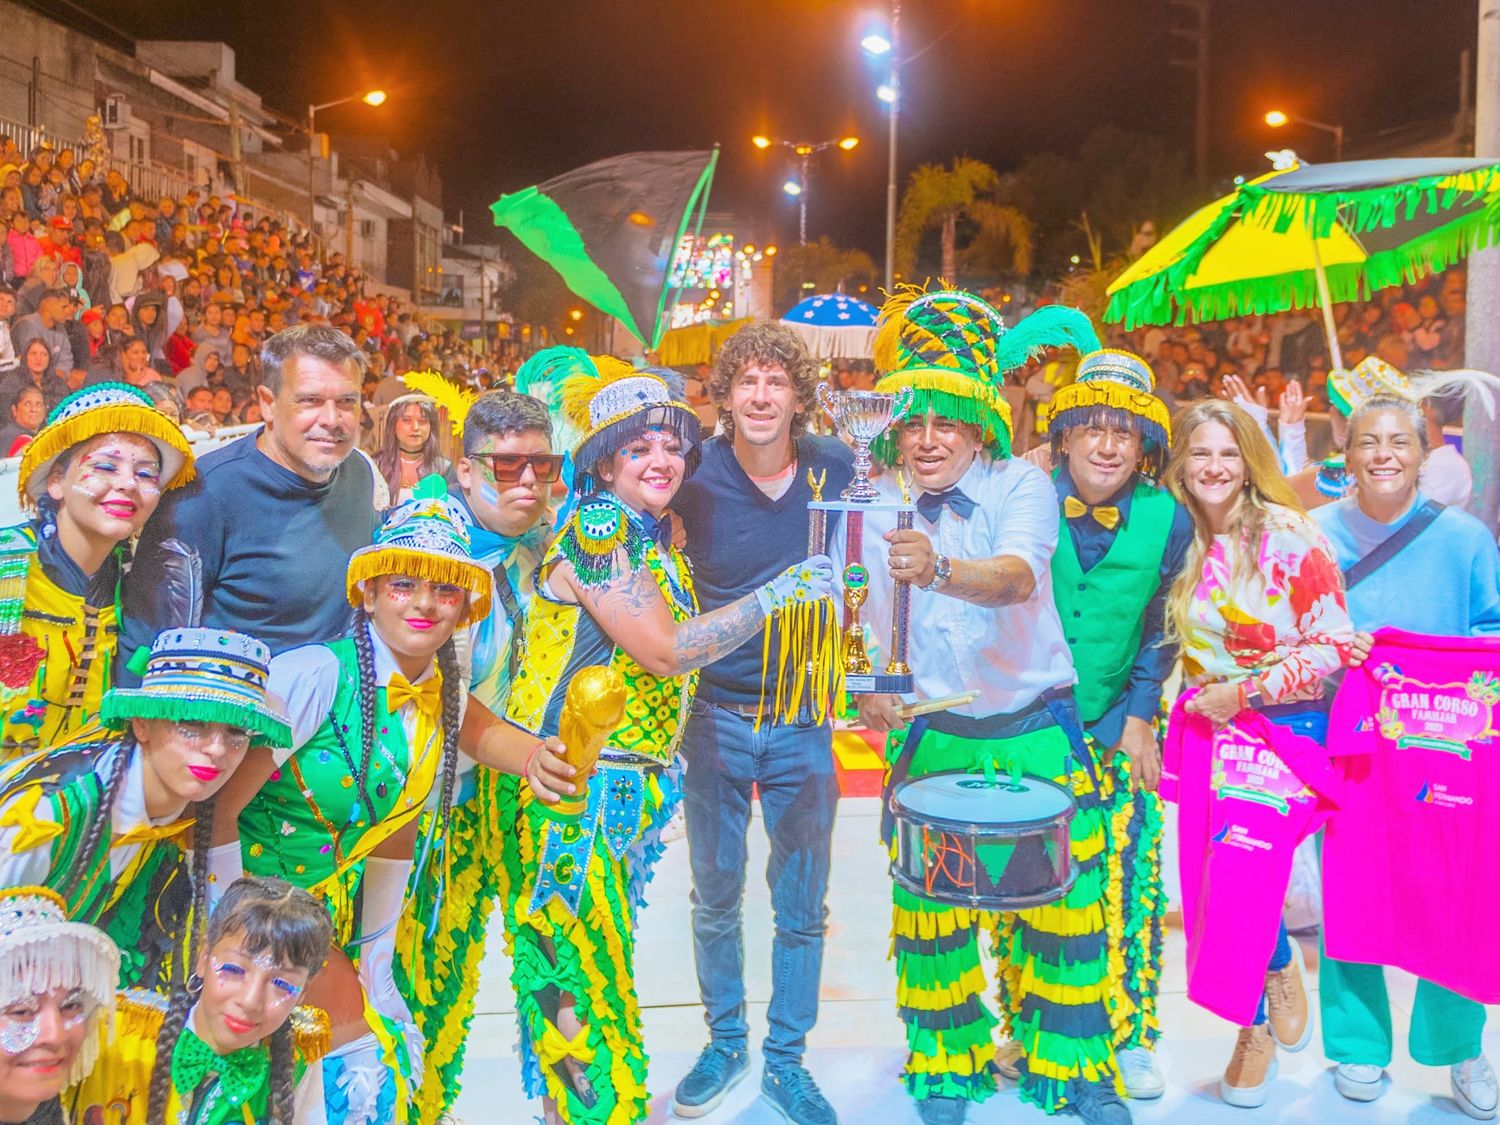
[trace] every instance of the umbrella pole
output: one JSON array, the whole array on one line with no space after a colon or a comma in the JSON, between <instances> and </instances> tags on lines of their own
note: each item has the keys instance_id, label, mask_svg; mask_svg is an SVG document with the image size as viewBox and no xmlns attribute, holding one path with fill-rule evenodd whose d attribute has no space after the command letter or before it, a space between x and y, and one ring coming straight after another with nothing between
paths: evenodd
<instances>
[{"instance_id":1,"label":"umbrella pole","mask_svg":"<svg viewBox=\"0 0 1500 1125\"><path fill-rule=\"evenodd\" d=\"M1317 241L1314 237L1311 242L1318 291L1330 357L1330 370L1340 370L1343 366L1331 305L1331 299L1325 271L1317 245Z\"/></svg>"}]
</instances>

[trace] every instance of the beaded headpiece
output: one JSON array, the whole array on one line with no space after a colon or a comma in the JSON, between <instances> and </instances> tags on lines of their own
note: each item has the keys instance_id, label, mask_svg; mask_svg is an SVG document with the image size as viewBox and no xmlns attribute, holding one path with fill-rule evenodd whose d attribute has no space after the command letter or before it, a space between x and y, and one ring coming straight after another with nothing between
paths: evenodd
<instances>
[{"instance_id":1,"label":"beaded headpiece","mask_svg":"<svg viewBox=\"0 0 1500 1125\"><path fill-rule=\"evenodd\" d=\"M0 1004L58 989L81 989L94 1005L80 1050L69 1075L69 1085L76 1084L92 1070L99 1048L98 1022L112 1021L120 962L120 950L104 932L90 925L70 921L63 898L49 888L38 886L15 886L0 889Z\"/></svg>"},{"instance_id":2,"label":"beaded headpiece","mask_svg":"<svg viewBox=\"0 0 1500 1125\"><path fill-rule=\"evenodd\" d=\"M377 577L399 575L460 586L471 594L467 611L459 626L483 619L489 614L494 583L489 569L473 560L467 522L460 506L449 497L444 477L434 474L419 481L410 500L394 509L377 532L374 543L357 551L351 559L347 573L347 592L351 605L363 605L364 582Z\"/></svg>"},{"instance_id":3,"label":"beaded headpiece","mask_svg":"<svg viewBox=\"0 0 1500 1125\"><path fill-rule=\"evenodd\" d=\"M550 377L559 382L561 410L581 436L572 456L580 474L590 474L597 465L650 429L663 428L673 430L682 442L688 473L696 466L702 426L697 414L685 401L681 377L670 370L655 368L637 369L625 361L609 356L595 356L570 348L550 367Z\"/></svg>"},{"instance_id":4,"label":"beaded headpiece","mask_svg":"<svg viewBox=\"0 0 1500 1125\"><path fill-rule=\"evenodd\" d=\"M163 490L176 488L192 480L195 474L193 452L179 425L157 410L146 393L123 383L103 383L76 391L58 403L33 441L24 448L18 477L21 505L28 508L45 493L48 475L58 456L82 442L109 433L132 433L151 441L158 448L162 461L161 477Z\"/></svg>"},{"instance_id":5,"label":"beaded headpiece","mask_svg":"<svg viewBox=\"0 0 1500 1125\"><path fill-rule=\"evenodd\" d=\"M242 633L204 628L173 628L160 632L146 655L139 688L114 687L104 695L99 718L109 727L121 730L134 718L220 723L250 731L258 744L279 747L291 746L291 729L278 701L267 692L270 652L263 642ZM140 650L131 665L135 665L145 650Z\"/></svg>"}]
</instances>

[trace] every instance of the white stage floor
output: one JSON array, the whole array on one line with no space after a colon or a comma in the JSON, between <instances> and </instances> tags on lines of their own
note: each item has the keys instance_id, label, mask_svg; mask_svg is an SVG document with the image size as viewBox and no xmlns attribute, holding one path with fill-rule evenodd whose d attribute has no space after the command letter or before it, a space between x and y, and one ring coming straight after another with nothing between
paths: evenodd
<instances>
[{"instance_id":1,"label":"white stage floor","mask_svg":"<svg viewBox=\"0 0 1500 1125\"><path fill-rule=\"evenodd\" d=\"M893 967L887 960L890 918L888 876L877 838L878 800L845 797L839 808L819 1022L810 1035L806 1063L845 1124L914 1125L920 1120L897 1080L904 1061L903 1029L895 1013ZM1186 999L1181 931L1169 929L1160 1016L1164 1035L1158 1053L1169 1087L1163 1099L1131 1103L1137 1122L1243 1122L1256 1118L1280 1122L1440 1123L1454 1125L1467 1120L1449 1096L1448 1071L1414 1065L1403 1050L1414 981L1398 971L1389 974L1397 1038L1396 1060L1389 1069L1394 1083L1379 1102L1359 1106L1338 1096L1318 1038L1301 1055L1280 1054L1280 1073L1261 1112L1227 1108L1217 1098L1217 1082L1235 1041L1235 1029ZM658 868L641 922L636 961L650 1067L651 1122L671 1122L670 1093L707 1040L698 1003L689 920L689 873L685 840L672 843ZM540 1102L528 1103L521 1092L509 966L496 940L486 956L456 1115L469 1125L540 1117ZM769 995L770 907L764 876L766 845L758 819L750 834L750 873L744 905L753 1071L706 1121L718 1125L770 1125L783 1119L759 1097L759 1047ZM1021 1103L1013 1091L1004 1090L968 1114L973 1123L1047 1121L1046 1115ZM1490 1060L1500 1062L1500 1026L1494 1010L1484 1039ZM1308 945L1309 969L1309 989L1316 989L1316 949Z\"/></svg>"}]
</instances>

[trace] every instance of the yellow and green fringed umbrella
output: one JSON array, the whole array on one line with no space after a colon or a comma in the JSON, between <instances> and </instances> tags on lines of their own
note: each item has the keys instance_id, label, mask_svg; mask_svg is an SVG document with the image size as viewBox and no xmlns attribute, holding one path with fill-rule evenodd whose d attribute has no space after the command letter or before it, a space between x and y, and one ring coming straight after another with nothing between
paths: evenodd
<instances>
[{"instance_id":1,"label":"yellow and green fringed umbrella","mask_svg":"<svg viewBox=\"0 0 1500 1125\"><path fill-rule=\"evenodd\" d=\"M1198 210L1139 258L1110 285L1106 320L1127 326L1195 322L1321 306L1334 368L1341 365L1331 311L1331 303L1364 299L1381 289L1409 282L1446 268L1473 250L1492 245L1500 231L1500 164L1482 159L1422 158L1297 165L1240 184L1235 191Z\"/></svg>"}]
</instances>

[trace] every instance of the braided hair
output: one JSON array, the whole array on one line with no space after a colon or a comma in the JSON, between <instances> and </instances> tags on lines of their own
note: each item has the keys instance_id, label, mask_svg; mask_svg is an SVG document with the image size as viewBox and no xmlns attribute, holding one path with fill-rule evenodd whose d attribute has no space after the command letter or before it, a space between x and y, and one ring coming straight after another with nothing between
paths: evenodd
<instances>
[{"instance_id":1,"label":"braided hair","mask_svg":"<svg viewBox=\"0 0 1500 1125\"><path fill-rule=\"evenodd\" d=\"M186 955L174 964L172 995L155 1044L156 1054L148 1090L147 1125L165 1125L165 1115L171 1089L171 1062L172 1052L184 1029L189 1012L201 988L201 979L196 988L190 987L189 974L195 973L200 951L200 934L207 911L208 865L212 837L215 803L211 801L196 803L191 866L192 903L187 922Z\"/></svg>"},{"instance_id":2,"label":"braided hair","mask_svg":"<svg viewBox=\"0 0 1500 1125\"><path fill-rule=\"evenodd\" d=\"M373 823L375 807L370 792L368 782L376 732L376 688L377 680L374 661L373 645L370 634L373 624L364 608L359 606L354 613L353 635L359 679L359 694L361 729L361 757L355 777L367 815Z\"/></svg>"},{"instance_id":3,"label":"braided hair","mask_svg":"<svg viewBox=\"0 0 1500 1125\"><path fill-rule=\"evenodd\" d=\"M133 729L128 726L118 744L115 759L103 786L97 811L88 826L63 885L63 897L68 901L76 893L82 880L92 867L92 858L101 836L111 828L113 808L138 745Z\"/></svg>"},{"instance_id":4,"label":"braided hair","mask_svg":"<svg viewBox=\"0 0 1500 1125\"><path fill-rule=\"evenodd\" d=\"M438 650L436 657L442 680L443 757L438 827L440 832L446 833L456 782L461 700L461 675L454 641L451 636Z\"/></svg>"}]
</instances>

